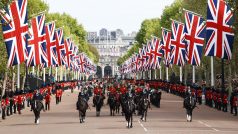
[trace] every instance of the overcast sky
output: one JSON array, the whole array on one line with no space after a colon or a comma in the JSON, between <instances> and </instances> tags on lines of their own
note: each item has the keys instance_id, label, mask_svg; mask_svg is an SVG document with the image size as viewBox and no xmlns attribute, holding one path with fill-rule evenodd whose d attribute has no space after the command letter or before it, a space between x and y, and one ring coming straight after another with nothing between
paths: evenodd
<instances>
[{"instance_id":1,"label":"overcast sky","mask_svg":"<svg viewBox=\"0 0 238 134\"><path fill-rule=\"evenodd\" d=\"M58 12L62 13L65 12L71 15L72 17L77 18L78 22L82 24L87 31L98 31L102 28L105 28L109 30L114 30L118 28L122 29L125 34L130 33L133 31L138 31L143 20L153 18L160 17L164 8L172 3L175 0L44 0L49 4L50 8L50 12Z\"/></svg>"}]
</instances>

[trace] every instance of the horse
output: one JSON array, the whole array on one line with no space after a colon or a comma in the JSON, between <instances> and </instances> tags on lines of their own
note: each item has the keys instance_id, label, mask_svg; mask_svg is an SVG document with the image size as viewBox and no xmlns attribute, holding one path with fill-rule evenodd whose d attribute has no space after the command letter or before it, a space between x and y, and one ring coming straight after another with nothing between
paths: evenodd
<instances>
[{"instance_id":1,"label":"horse","mask_svg":"<svg viewBox=\"0 0 238 134\"><path fill-rule=\"evenodd\" d=\"M115 115L116 105L116 98L113 94L109 93L108 102L110 109L110 115L113 116Z\"/></svg>"},{"instance_id":2,"label":"horse","mask_svg":"<svg viewBox=\"0 0 238 134\"><path fill-rule=\"evenodd\" d=\"M119 94L116 94L116 104L115 108L116 114L119 114L120 110L120 102L119 98L120 98Z\"/></svg>"},{"instance_id":3,"label":"horse","mask_svg":"<svg viewBox=\"0 0 238 134\"><path fill-rule=\"evenodd\" d=\"M187 96L184 100L184 108L186 109L187 117L187 121L192 122L192 114L193 110L196 106L196 98L195 97L191 95L187 95Z\"/></svg>"},{"instance_id":4,"label":"horse","mask_svg":"<svg viewBox=\"0 0 238 134\"><path fill-rule=\"evenodd\" d=\"M85 100L80 96L79 95L78 100L76 104L77 110L79 111L79 115L80 123L84 123L84 121L86 114L86 110L88 109L88 105L86 100Z\"/></svg>"},{"instance_id":5,"label":"horse","mask_svg":"<svg viewBox=\"0 0 238 134\"><path fill-rule=\"evenodd\" d=\"M141 113L140 109L139 111L139 106L138 105L140 101L141 97L139 94L135 94L134 98L135 108L137 111L137 115L140 115Z\"/></svg>"},{"instance_id":6,"label":"horse","mask_svg":"<svg viewBox=\"0 0 238 134\"><path fill-rule=\"evenodd\" d=\"M133 124L133 114L135 111L135 105L133 101L133 99L129 98L128 97L122 107L124 107L123 110L124 108L125 118L127 122L127 126L128 128L132 128L133 127L132 122Z\"/></svg>"},{"instance_id":7,"label":"horse","mask_svg":"<svg viewBox=\"0 0 238 134\"><path fill-rule=\"evenodd\" d=\"M139 105L139 109L141 112L141 120L146 122L147 113L149 106L150 108L150 103L147 97L142 97L138 105Z\"/></svg>"},{"instance_id":8,"label":"horse","mask_svg":"<svg viewBox=\"0 0 238 134\"><path fill-rule=\"evenodd\" d=\"M38 124L39 124L40 113L43 108L44 111L44 106L42 102L43 101L38 100L34 100L32 103L32 109L34 113L35 117L35 123Z\"/></svg>"},{"instance_id":9,"label":"horse","mask_svg":"<svg viewBox=\"0 0 238 134\"><path fill-rule=\"evenodd\" d=\"M100 116L100 112L102 105L103 107L103 103L104 97L101 95L97 95L96 94L94 103L96 107L96 116Z\"/></svg>"},{"instance_id":10,"label":"horse","mask_svg":"<svg viewBox=\"0 0 238 134\"><path fill-rule=\"evenodd\" d=\"M124 107L126 100L126 94L121 94L119 98L120 104L122 107L122 116L123 116L125 112L124 113L125 109Z\"/></svg>"}]
</instances>

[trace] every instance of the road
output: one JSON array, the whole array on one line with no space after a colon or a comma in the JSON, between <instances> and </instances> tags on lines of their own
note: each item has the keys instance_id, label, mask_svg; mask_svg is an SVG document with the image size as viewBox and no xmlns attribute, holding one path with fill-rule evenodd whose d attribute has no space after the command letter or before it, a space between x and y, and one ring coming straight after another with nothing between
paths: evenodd
<instances>
[{"instance_id":1,"label":"road","mask_svg":"<svg viewBox=\"0 0 238 134\"><path fill-rule=\"evenodd\" d=\"M126 128L126 124L124 116L118 115L111 117L109 114L109 110L108 105L103 106L100 118L96 116L95 108L93 107L89 110L87 112L86 122L82 124L79 123L78 113L75 105L77 98L78 93L76 91L73 93L66 91L62 98L62 102L58 105L55 104L55 100L52 97L51 111L42 112L39 125L34 125L34 119L33 112L30 112L29 108L27 108L23 111L21 115L15 115L8 117L5 121L0 120L0 134L147 134L188 134L186 133L195 134L227 134L238 134L238 117L235 117L228 113L224 113L207 107L203 105L199 106L194 110L193 117L193 122L187 122L186 120L185 109L182 108L182 99L176 96L163 92L162 95L161 108L157 108L153 107L149 110L148 115L147 122L141 122L138 116L134 116L133 126L134 127L130 129Z\"/></svg>"}]
</instances>

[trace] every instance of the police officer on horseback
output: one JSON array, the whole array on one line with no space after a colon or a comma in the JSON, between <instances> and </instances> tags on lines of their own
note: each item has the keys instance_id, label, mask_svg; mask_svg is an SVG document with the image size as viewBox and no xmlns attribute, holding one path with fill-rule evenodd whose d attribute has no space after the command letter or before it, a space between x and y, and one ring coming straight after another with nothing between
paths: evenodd
<instances>
[{"instance_id":1,"label":"police officer on horseback","mask_svg":"<svg viewBox=\"0 0 238 134\"><path fill-rule=\"evenodd\" d=\"M34 91L36 92L35 93L33 97L31 106L33 110L35 117L35 123L38 124L39 124L40 112L42 109L45 111L44 108L43 102L42 102L44 97L43 96L39 91L38 89Z\"/></svg>"}]
</instances>

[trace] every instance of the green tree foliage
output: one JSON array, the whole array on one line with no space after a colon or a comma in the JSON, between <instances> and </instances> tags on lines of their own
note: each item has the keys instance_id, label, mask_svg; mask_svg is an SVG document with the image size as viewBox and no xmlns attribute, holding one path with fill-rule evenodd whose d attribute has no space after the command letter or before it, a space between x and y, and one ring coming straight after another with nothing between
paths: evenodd
<instances>
[{"instance_id":1,"label":"green tree foliage","mask_svg":"<svg viewBox=\"0 0 238 134\"><path fill-rule=\"evenodd\" d=\"M61 14L57 13L48 13L49 9L49 7L44 1L40 0L28 0L28 20L29 20L35 16L39 14L38 13L42 12L46 13L46 22L48 22L56 20L56 28L63 27L65 37L72 37L75 43L79 45L79 50L80 52L84 52L96 63L97 63L99 58L97 50L90 46L89 45L86 41L86 32L81 24L78 23L76 19L65 13ZM0 60L0 74L2 74L7 70L6 65L7 67L7 54L5 45L2 34L2 28L0 28L0 55L1 53ZM13 0L1 0L0 3L0 9L6 8L10 3ZM21 66L21 74L24 74L25 70L24 64L22 65Z\"/></svg>"},{"instance_id":2,"label":"green tree foliage","mask_svg":"<svg viewBox=\"0 0 238 134\"><path fill-rule=\"evenodd\" d=\"M173 19L181 22L185 22L183 9L189 10L196 13L201 14L206 20L207 12L207 0L175 0L174 3L164 9L159 21L160 26L169 29L171 29L171 19ZM235 17L234 22L235 20L233 27L235 34L235 38L233 46L233 53L232 60L230 61L226 61L225 68L225 77L227 78L231 76L236 77L237 73L236 68L238 65L238 29L237 31L238 25L238 4L237 0L226 0L226 2L230 5L233 10L233 13ZM144 20L142 24L140 29L136 37L137 42L140 44L144 44L146 43L146 39L150 39L152 37L149 37L151 33L151 31L157 31L158 33L153 34L158 36L156 37L161 37L160 32L161 34L161 30L160 28L158 29L154 27L153 26L152 22L148 20ZM199 79L205 79L209 80L210 78L210 57L208 57L204 56L204 51L203 53L201 64L202 65L196 68ZM220 74L221 72L221 59L215 58L214 57L215 61L214 62L215 74ZM118 64L120 65L125 61L135 52L130 51L118 60ZM186 72L188 72L188 79L191 79L191 69L192 65L186 65ZM173 66L172 71L176 73L179 71L177 66ZM229 68L230 66L233 73L231 75L229 72ZM206 45L206 41L204 44L204 49ZM139 48L142 45L138 45Z\"/></svg>"}]
</instances>

